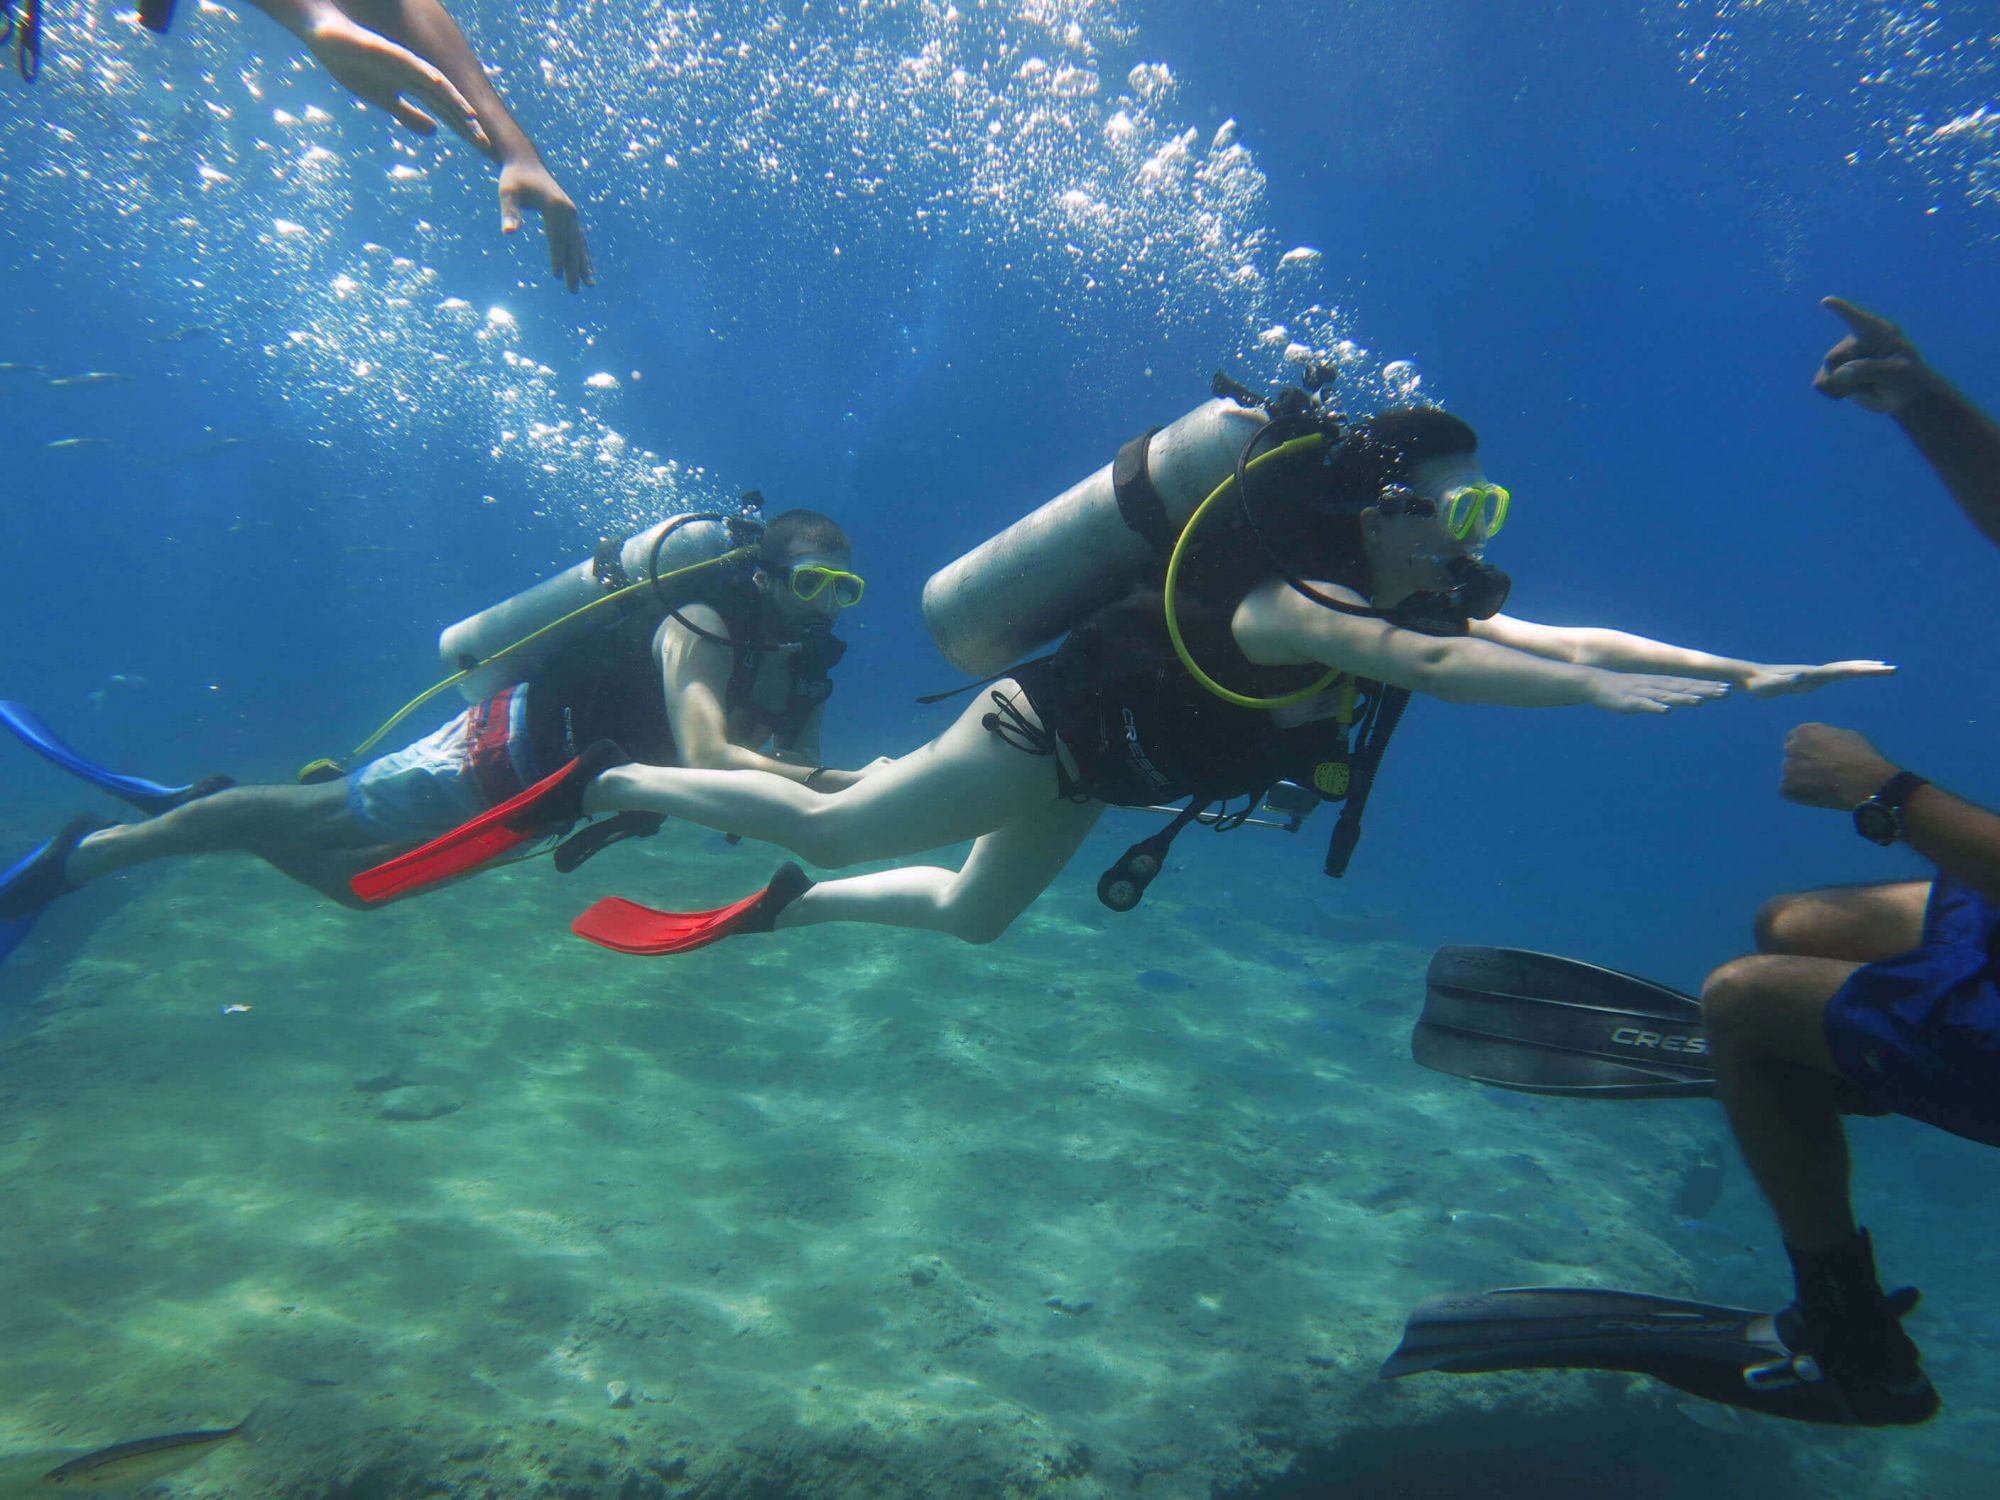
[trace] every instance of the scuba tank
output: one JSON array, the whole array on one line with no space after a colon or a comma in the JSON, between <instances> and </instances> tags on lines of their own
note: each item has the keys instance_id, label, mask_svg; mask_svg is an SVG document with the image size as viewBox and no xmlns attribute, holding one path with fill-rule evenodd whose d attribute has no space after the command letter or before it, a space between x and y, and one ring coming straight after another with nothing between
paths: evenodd
<instances>
[{"instance_id":1,"label":"scuba tank","mask_svg":"<svg viewBox=\"0 0 2000 1500\"><path fill-rule=\"evenodd\" d=\"M1213 399L1164 428L1151 430L1128 442L1113 461L933 575L923 590L923 610L932 637L947 659L976 678L1002 672L1120 597L1150 567L1164 559L1194 509L1233 472L1239 456L1270 419L1265 410L1230 399Z\"/></svg>"},{"instance_id":2,"label":"scuba tank","mask_svg":"<svg viewBox=\"0 0 2000 1500\"><path fill-rule=\"evenodd\" d=\"M475 704L528 677L562 650L606 622L604 612L590 607L628 589L624 607L662 615L687 603L714 580L711 566L736 549L755 545L761 526L754 521L709 512L676 515L640 533L604 541L592 556L506 600L446 628L439 637L439 654L446 671L460 674L454 683L464 700Z\"/></svg>"},{"instance_id":3,"label":"scuba tank","mask_svg":"<svg viewBox=\"0 0 2000 1500\"><path fill-rule=\"evenodd\" d=\"M709 512L677 514L636 535L603 540L593 556L513 597L444 629L439 638L439 653L449 675L401 707L344 758L322 757L308 763L296 774L299 784L311 785L337 779L361 764L397 724L453 686L474 706L524 680L561 651L593 631L643 610L663 616L691 602L713 584L718 568L754 565L762 536L761 495L750 490L738 515Z\"/></svg>"}]
</instances>

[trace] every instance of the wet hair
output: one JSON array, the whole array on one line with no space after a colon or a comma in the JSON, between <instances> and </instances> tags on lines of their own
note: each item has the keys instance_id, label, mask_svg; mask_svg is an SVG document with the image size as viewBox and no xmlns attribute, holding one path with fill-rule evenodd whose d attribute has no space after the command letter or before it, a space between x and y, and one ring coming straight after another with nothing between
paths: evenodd
<instances>
[{"instance_id":1,"label":"wet hair","mask_svg":"<svg viewBox=\"0 0 2000 1500\"><path fill-rule=\"evenodd\" d=\"M1477 434L1465 421L1434 407L1392 408L1349 425L1339 446L1327 460L1282 478L1250 479L1250 503L1264 542L1260 543L1247 526L1239 526L1196 546L1187 566L1189 579L1196 582L1202 573L1239 580L1248 574L1273 575L1273 553L1293 575L1338 583L1368 596L1374 586L1362 540L1360 511L1377 500L1384 486L1406 482L1413 468L1432 459L1477 453Z\"/></svg>"},{"instance_id":2,"label":"wet hair","mask_svg":"<svg viewBox=\"0 0 2000 1500\"><path fill-rule=\"evenodd\" d=\"M786 566L791 558L803 553L818 552L852 553L851 544L845 532L829 517L809 509L792 509L780 513L768 522L762 538L759 559L763 566L778 568Z\"/></svg>"}]
</instances>

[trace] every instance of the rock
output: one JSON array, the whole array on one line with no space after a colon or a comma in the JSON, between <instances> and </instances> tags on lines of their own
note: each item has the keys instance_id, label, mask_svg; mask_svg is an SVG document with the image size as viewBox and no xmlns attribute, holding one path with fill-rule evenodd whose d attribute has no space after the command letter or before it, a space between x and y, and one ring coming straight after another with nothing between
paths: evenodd
<instances>
[{"instance_id":1,"label":"rock","mask_svg":"<svg viewBox=\"0 0 2000 1500\"><path fill-rule=\"evenodd\" d=\"M446 1090L432 1085L416 1085L392 1088L375 1096L371 1107L379 1118L394 1121L428 1121L456 1112L463 1107L463 1101Z\"/></svg>"},{"instance_id":2,"label":"rock","mask_svg":"<svg viewBox=\"0 0 2000 1500\"><path fill-rule=\"evenodd\" d=\"M608 1383L606 1387L606 1394L609 1407L613 1409L626 1409L632 1407L634 1403L632 1388L628 1382L615 1380Z\"/></svg>"}]
</instances>

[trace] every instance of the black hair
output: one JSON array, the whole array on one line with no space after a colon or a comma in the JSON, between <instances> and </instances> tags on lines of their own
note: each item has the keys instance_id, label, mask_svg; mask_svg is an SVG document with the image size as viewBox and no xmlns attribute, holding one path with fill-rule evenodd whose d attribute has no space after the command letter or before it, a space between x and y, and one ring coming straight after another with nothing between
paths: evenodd
<instances>
[{"instance_id":1,"label":"black hair","mask_svg":"<svg viewBox=\"0 0 2000 1500\"><path fill-rule=\"evenodd\" d=\"M785 567L792 557L801 553L817 551L851 553L851 543L839 525L823 514L807 509L792 509L780 513L768 522L762 538L759 559L763 566L777 568Z\"/></svg>"}]
</instances>

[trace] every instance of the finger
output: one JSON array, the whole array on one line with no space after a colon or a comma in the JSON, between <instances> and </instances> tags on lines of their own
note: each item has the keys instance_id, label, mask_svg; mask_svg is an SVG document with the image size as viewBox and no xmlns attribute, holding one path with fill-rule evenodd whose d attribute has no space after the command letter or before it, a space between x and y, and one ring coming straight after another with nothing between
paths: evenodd
<instances>
[{"instance_id":1,"label":"finger","mask_svg":"<svg viewBox=\"0 0 2000 1500\"><path fill-rule=\"evenodd\" d=\"M390 111L400 123L417 135L427 137L435 134L438 128L437 120L408 100L396 97L389 107Z\"/></svg>"},{"instance_id":2,"label":"finger","mask_svg":"<svg viewBox=\"0 0 2000 1500\"><path fill-rule=\"evenodd\" d=\"M1872 387L1894 378L1904 367L1902 358L1893 356L1886 358L1861 357L1847 360L1823 370L1823 387L1837 396L1846 395L1858 389Z\"/></svg>"},{"instance_id":3,"label":"finger","mask_svg":"<svg viewBox=\"0 0 2000 1500\"><path fill-rule=\"evenodd\" d=\"M503 233L510 234L518 232L522 224L518 190L508 186L502 186L499 193L501 206Z\"/></svg>"},{"instance_id":4,"label":"finger","mask_svg":"<svg viewBox=\"0 0 2000 1500\"><path fill-rule=\"evenodd\" d=\"M491 154L493 147L473 109L456 87L439 74L426 88L411 90L424 100L436 117L476 149Z\"/></svg>"},{"instance_id":5,"label":"finger","mask_svg":"<svg viewBox=\"0 0 2000 1500\"><path fill-rule=\"evenodd\" d=\"M1889 320L1839 297L1822 298L1822 305L1846 322L1855 334L1869 340L1898 340L1902 336L1899 327Z\"/></svg>"}]
</instances>

